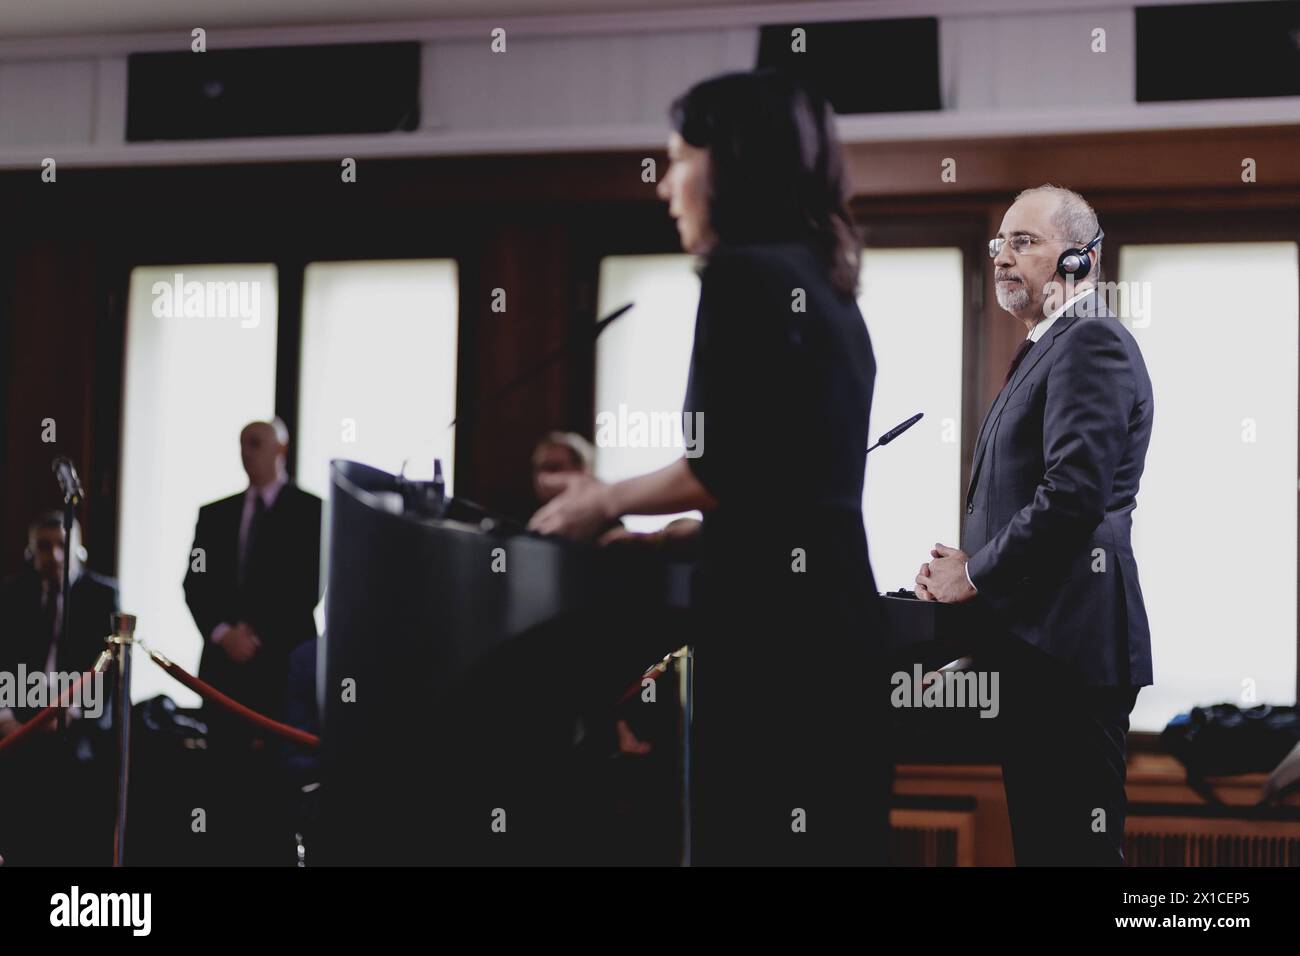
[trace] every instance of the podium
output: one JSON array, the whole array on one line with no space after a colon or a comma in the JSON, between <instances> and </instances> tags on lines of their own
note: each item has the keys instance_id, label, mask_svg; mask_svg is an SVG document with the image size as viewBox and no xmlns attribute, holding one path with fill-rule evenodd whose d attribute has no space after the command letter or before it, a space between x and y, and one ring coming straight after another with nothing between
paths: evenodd
<instances>
[{"instance_id":1,"label":"podium","mask_svg":"<svg viewBox=\"0 0 1300 956\"><path fill-rule=\"evenodd\" d=\"M907 591L885 593L881 599L882 611L889 637L891 666L909 670L913 664L920 663L925 672L941 667L969 653L988 625L986 617L975 606L943 604L938 602L918 600Z\"/></svg>"},{"instance_id":2,"label":"podium","mask_svg":"<svg viewBox=\"0 0 1300 956\"><path fill-rule=\"evenodd\" d=\"M318 829L310 853L313 864L559 863L584 861L573 855L595 836L584 828L590 779L584 778L579 743L584 722L615 721L614 701L644 670L693 638L687 616L691 568L636 549L599 549L530 534L519 524L442 493L432 482L414 482L356 462L333 461L325 530L327 555L326 625L318 661L322 769ZM973 610L887 595L881 598L894 667L909 671L917 661L927 672L969 651Z\"/></svg>"},{"instance_id":3,"label":"podium","mask_svg":"<svg viewBox=\"0 0 1300 956\"><path fill-rule=\"evenodd\" d=\"M634 549L602 550L530 534L521 526L433 488L352 461L333 461L325 531L329 561L324 632L317 674L322 724L319 844L312 857L327 864L554 862L581 826L581 810L572 806L574 745L584 714L604 719L620 692L647 668L687 641L683 618L689 595L689 568Z\"/></svg>"},{"instance_id":4,"label":"podium","mask_svg":"<svg viewBox=\"0 0 1300 956\"><path fill-rule=\"evenodd\" d=\"M905 591L887 593L881 597L882 612L890 635L890 667L894 679L903 674L910 689L919 679L978 651L987 651L997 646L999 630L991 614L975 602L957 605L918 600ZM977 707L892 707L890 727L898 763L997 763L1000 756L993 722L982 719ZM950 669L959 673L987 669L992 659L981 653L973 667L964 662Z\"/></svg>"}]
</instances>

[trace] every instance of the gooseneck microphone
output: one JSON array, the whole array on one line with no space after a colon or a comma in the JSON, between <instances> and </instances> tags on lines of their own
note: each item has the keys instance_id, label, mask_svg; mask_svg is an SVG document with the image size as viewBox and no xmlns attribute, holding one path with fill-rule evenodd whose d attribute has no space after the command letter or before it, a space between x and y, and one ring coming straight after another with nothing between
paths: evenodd
<instances>
[{"instance_id":1,"label":"gooseneck microphone","mask_svg":"<svg viewBox=\"0 0 1300 956\"><path fill-rule=\"evenodd\" d=\"M482 399L470 414L463 414L452 419L447 428L455 426L461 420L472 421L473 414L481 413L519 387L533 380L549 366L583 345L594 345L595 341L607 327L633 308L635 303L629 302L599 320L590 328L577 331L555 350L544 356L493 393Z\"/></svg>"},{"instance_id":2,"label":"gooseneck microphone","mask_svg":"<svg viewBox=\"0 0 1300 956\"><path fill-rule=\"evenodd\" d=\"M923 411L918 413L891 429L881 436L878 441L867 449L868 453L878 447L888 444L923 418Z\"/></svg>"},{"instance_id":3,"label":"gooseneck microphone","mask_svg":"<svg viewBox=\"0 0 1300 956\"><path fill-rule=\"evenodd\" d=\"M51 466L64 496L64 502L76 505L84 499L84 492L75 467L70 458L60 456L54 459Z\"/></svg>"}]
</instances>

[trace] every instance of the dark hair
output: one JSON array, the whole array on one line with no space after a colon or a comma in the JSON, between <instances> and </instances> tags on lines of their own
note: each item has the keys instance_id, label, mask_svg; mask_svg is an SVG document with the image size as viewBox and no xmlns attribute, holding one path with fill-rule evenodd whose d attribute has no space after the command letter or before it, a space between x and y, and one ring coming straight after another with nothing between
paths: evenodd
<instances>
[{"instance_id":1,"label":"dark hair","mask_svg":"<svg viewBox=\"0 0 1300 956\"><path fill-rule=\"evenodd\" d=\"M62 510L51 510L40 513L29 525L28 530L29 539L33 538L40 530L55 529L62 531L64 527L64 516ZM73 534L79 536L80 526L78 521L74 516L73 523Z\"/></svg>"},{"instance_id":2,"label":"dark hair","mask_svg":"<svg viewBox=\"0 0 1300 956\"><path fill-rule=\"evenodd\" d=\"M709 202L710 224L720 243L799 241L808 243L824 265L834 286L848 296L857 289L861 243L849 215L843 160L829 103L788 75L774 70L719 75L695 85L669 107L672 126L687 143L710 151L711 178Z\"/></svg>"},{"instance_id":3,"label":"dark hair","mask_svg":"<svg viewBox=\"0 0 1300 956\"><path fill-rule=\"evenodd\" d=\"M28 541L25 556L27 560L32 560L32 546L38 533L43 530L50 529L63 530L64 524L64 516L62 510L51 510L42 513L32 520L28 527ZM79 560L84 560L84 549L81 544L81 527L79 521L74 517L72 527L72 547L80 551Z\"/></svg>"}]
</instances>

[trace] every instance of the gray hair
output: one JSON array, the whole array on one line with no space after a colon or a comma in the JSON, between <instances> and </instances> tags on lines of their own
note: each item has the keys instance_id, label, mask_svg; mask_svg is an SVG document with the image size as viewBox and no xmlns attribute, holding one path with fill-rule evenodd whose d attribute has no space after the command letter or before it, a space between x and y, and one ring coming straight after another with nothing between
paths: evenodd
<instances>
[{"instance_id":1,"label":"gray hair","mask_svg":"<svg viewBox=\"0 0 1300 956\"><path fill-rule=\"evenodd\" d=\"M1099 222L1095 211L1083 196L1072 190L1052 184L1045 184L1025 189L1016 196L1016 202L1030 194L1047 193L1059 200L1053 216L1053 222L1063 238L1079 246L1085 245L1095 237L1099 229ZM1100 266L1101 244L1094 248L1097 256L1097 265Z\"/></svg>"}]
</instances>

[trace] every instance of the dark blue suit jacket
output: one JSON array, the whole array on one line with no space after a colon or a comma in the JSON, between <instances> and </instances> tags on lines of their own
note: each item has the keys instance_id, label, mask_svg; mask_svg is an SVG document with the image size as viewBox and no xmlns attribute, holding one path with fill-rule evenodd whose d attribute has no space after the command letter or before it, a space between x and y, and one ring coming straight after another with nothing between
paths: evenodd
<instances>
[{"instance_id":1,"label":"dark blue suit jacket","mask_svg":"<svg viewBox=\"0 0 1300 956\"><path fill-rule=\"evenodd\" d=\"M1152 428L1153 391L1136 339L1092 294L1062 314L1028 353L985 417L975 450L963 529L963 548L970 556L968 571L982 601L1009 635L1030 644L1064 664L1087 685L1142 686L1152 683L1150 633L1131 542L1132 517Z\"/></svg>"}]
</instances>

